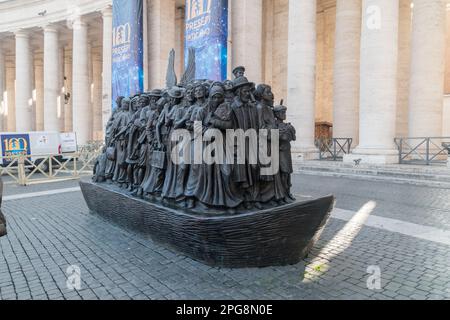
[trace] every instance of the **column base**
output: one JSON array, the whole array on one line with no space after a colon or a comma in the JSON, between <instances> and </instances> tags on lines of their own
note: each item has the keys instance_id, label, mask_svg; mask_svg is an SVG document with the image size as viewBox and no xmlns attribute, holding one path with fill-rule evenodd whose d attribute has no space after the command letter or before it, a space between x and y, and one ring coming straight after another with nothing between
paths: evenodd
<instances>
[{"instance_id":1,"label":"column base","mask_svg":"<svg viewBox=\"0 0 450 320\"><path fill-rule=\"evenodd\" d=\"M318 160L319 158L319 151L318 149L314 147L306 148L296 148L294 147L292 151L293 158L299 161Z\"/></svg>"},{"instance_id":2,"label":"column base","mask_svg":"<svg viewBox=\"0 0 450 320\"><path fill-rule=\"evenodd\" d=\"M397 150L393 149L392 150L386 149L369 149L355 148L352 153L344 156L343 162L346 163L357 164L355 163L362 164L376 164L380 165L393 164L399 164L399 154Z\"/></svg>"}]
</instances>

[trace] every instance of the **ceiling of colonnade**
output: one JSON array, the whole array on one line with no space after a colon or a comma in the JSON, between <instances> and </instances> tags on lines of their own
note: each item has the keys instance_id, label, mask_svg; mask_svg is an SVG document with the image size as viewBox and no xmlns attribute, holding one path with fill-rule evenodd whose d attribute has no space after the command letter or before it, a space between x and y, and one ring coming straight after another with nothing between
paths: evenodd
<instances>
[{"instance_id":1,"label":"ceiling of colonnade","mask_svg":"<svg viewBox=\"0 0 450 320\"><path fill-rule=\"evenodd\" d=\"M5 1L0 1L0 33L5 32L10 32L22 28L30 28L43 25L67 20L79 15L84 15L99 11L113 1L111 0L26 0L7 0Z\"/></svg>"},{"instance_id":2,"label":"ceiling of colonnade","mask_svg":"<svg viewBox=\"0 0 450 320\"><path fill-rule=\"evenodd\" d=\"M107 5L112 3L112 0L0 0L0 35L3 45L7 52L13 53L14 49L14 32L20 29L27 29L32 35L32 44L35 50L40 50L43 42L42 27L50 23L54 23L60 27L60 35L61 41L70 43L71 39L71 34L70 25L67 21L78 15L82 15L87 18L90 25L90 33L92 38L101 40L101 19L97 19L100 14L100 10ZM335 6L337 0L318 0L318 12L331 7ZM178 8L184 6L186 0L176 0L176 5Z\"/></svg>"},{"instance_id":3,"label":"ceiling of colonnade","mask_svg":"<svg viewBox=\"0 0 450 320\"><path fill-rule=\"evenodd\" d=\"M43 40L43 36L42 27L49 24L53 24L59 27L60 35L60 42L70 44L72 37L71 26L71 22L76 16L81 15L85 18L89 25L89 37L96 40L93 44L95 47L101 43L102 29L101 10L113 0L5 0L0 0L0 33L1 43L6 53L14 54L14 32L18 30L23 29L30 33L33 50L37 51L42 50Z\"/></svg>"}]
</instances>

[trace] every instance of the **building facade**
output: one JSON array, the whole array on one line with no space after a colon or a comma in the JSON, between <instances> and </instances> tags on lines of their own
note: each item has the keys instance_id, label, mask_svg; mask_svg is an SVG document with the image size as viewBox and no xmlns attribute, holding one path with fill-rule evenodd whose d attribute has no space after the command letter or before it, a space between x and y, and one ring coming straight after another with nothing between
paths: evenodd
<instances>
[{"instance_id":1,"label":"building facade","mask_svg":"<svg viewBox=\"0 0 450 320\"><path fill-rule=\"evenodd\" d=\"M289 121L297 128L297 140L293 150L305 159L318 157L314 139L319 135L353 139L354 152L346 159L365 158L368 162L387 163L398 161L398 152L394 142L395 137L435 137L450 136L450 83L450 14L445 0L229 0L228 70L237 65L245 65L251 82L271 84L277 100L285 99L289 112ZM76 131L80 143L102 139L104 127L111 113L112 0L8 0L0 2L0 131ZM163 88L169 51L175 47L177 73L181 76L183 69L185 0L146 0L144 11L144 63L145 75L144 88Z\"/></svg>"}]
</instances>

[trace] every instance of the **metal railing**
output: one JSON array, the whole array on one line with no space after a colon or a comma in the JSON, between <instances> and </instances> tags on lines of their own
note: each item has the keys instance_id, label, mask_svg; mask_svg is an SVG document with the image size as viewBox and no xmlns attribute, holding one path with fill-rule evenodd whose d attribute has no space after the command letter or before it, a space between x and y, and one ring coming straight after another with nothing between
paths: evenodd
<instances>
[{"instance_id":1,"label":"metal railing","mask_svg":"<svg viewBox=\"0 0 450 320\"><path fill-rule=\"evenodd\" d=\"M395 138L395 142L398 148L399 154L399 164L405 164L429 165L438 164L446 164L448 160L448 156L450 152L450 137L421 137L417 138Z\"/></svg>"},{"instance_id":2,"label":"metal railing","mask_svg":"<svg viewBox=\"0 0 450 320\"><path fill-rule=\"evenodd\" d=\"M350 154L353 141L352 138L324 138L316 140L316 145L320 152L320 160L341 161L346 154Z\"/></svg>"},{"instance_id":3,"label":"metal railing","mask_svg":"<svg viewBox=\"0 0 450 320\"><path fill-rule=\"evenodd\" d=\"M6 175L12 178L13 182L23 186L34 184L54 181L58 181L78 179L82 176L91 175L97 158L101 153L101 148L88 151L82 148L79 152L61 155L40 155L36 156L30 155L23 155L8 157L0 157L0 164L7 164L0 167L0 176Z\"/></svg>"}]
</instances>

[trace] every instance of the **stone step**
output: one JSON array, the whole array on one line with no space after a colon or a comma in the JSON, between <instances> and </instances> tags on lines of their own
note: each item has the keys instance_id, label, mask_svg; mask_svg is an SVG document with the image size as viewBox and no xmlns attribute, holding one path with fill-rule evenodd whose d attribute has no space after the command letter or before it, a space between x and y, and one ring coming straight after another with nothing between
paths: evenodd
<instances>
[{"instance_id":1,"label":"stone step","mask_svg":"<svg viewBox=\"0 0 450 320\"><path fill-rule=\"evenodd\" d=\"M301 165L297 165L297 168L303 170L315 171L347 173L351 174L368 175L395 177L412 179L423 180L448 181L450 182L450 174L446 172L440 173L434 173L409 171L393 170L386 169L386 170L381 169L361 168L330 167L311 166Z\"/></svg>"},{"instance_id":2,"label":"stone step","mask_svg":"<svg viewBox=\"0 0 450 320\"><path fill-rule=\"evenodd\" d=\"M347 164L326 162L308 161L302 162L298 161L294 161L294 169L295 173L310 174L316 174L326 176L345 177L359 179L396 182L403 183L407 183L445 188L450 188L450 170L445 167L437 167L403 166L388 166L384 167L378 166L352 166Z\"/></svg>"},{"instance_id":3,"label":"stone step","mask_svg":"<svg viewBox=\"0 0 450 320\"><path fill-rule=\"evenodd\" d=\"M334 172L325 172L305 170L294 170L294 174L301 174L319 176L333 177L346 178L357 180L365 180L394 183L401 184L408 184L412 185L439 188L450 189L450 182L444 182L428 180L424 180L408 179L383 176L377 176L354 174Z\"/></svg>"}]
</instances>

